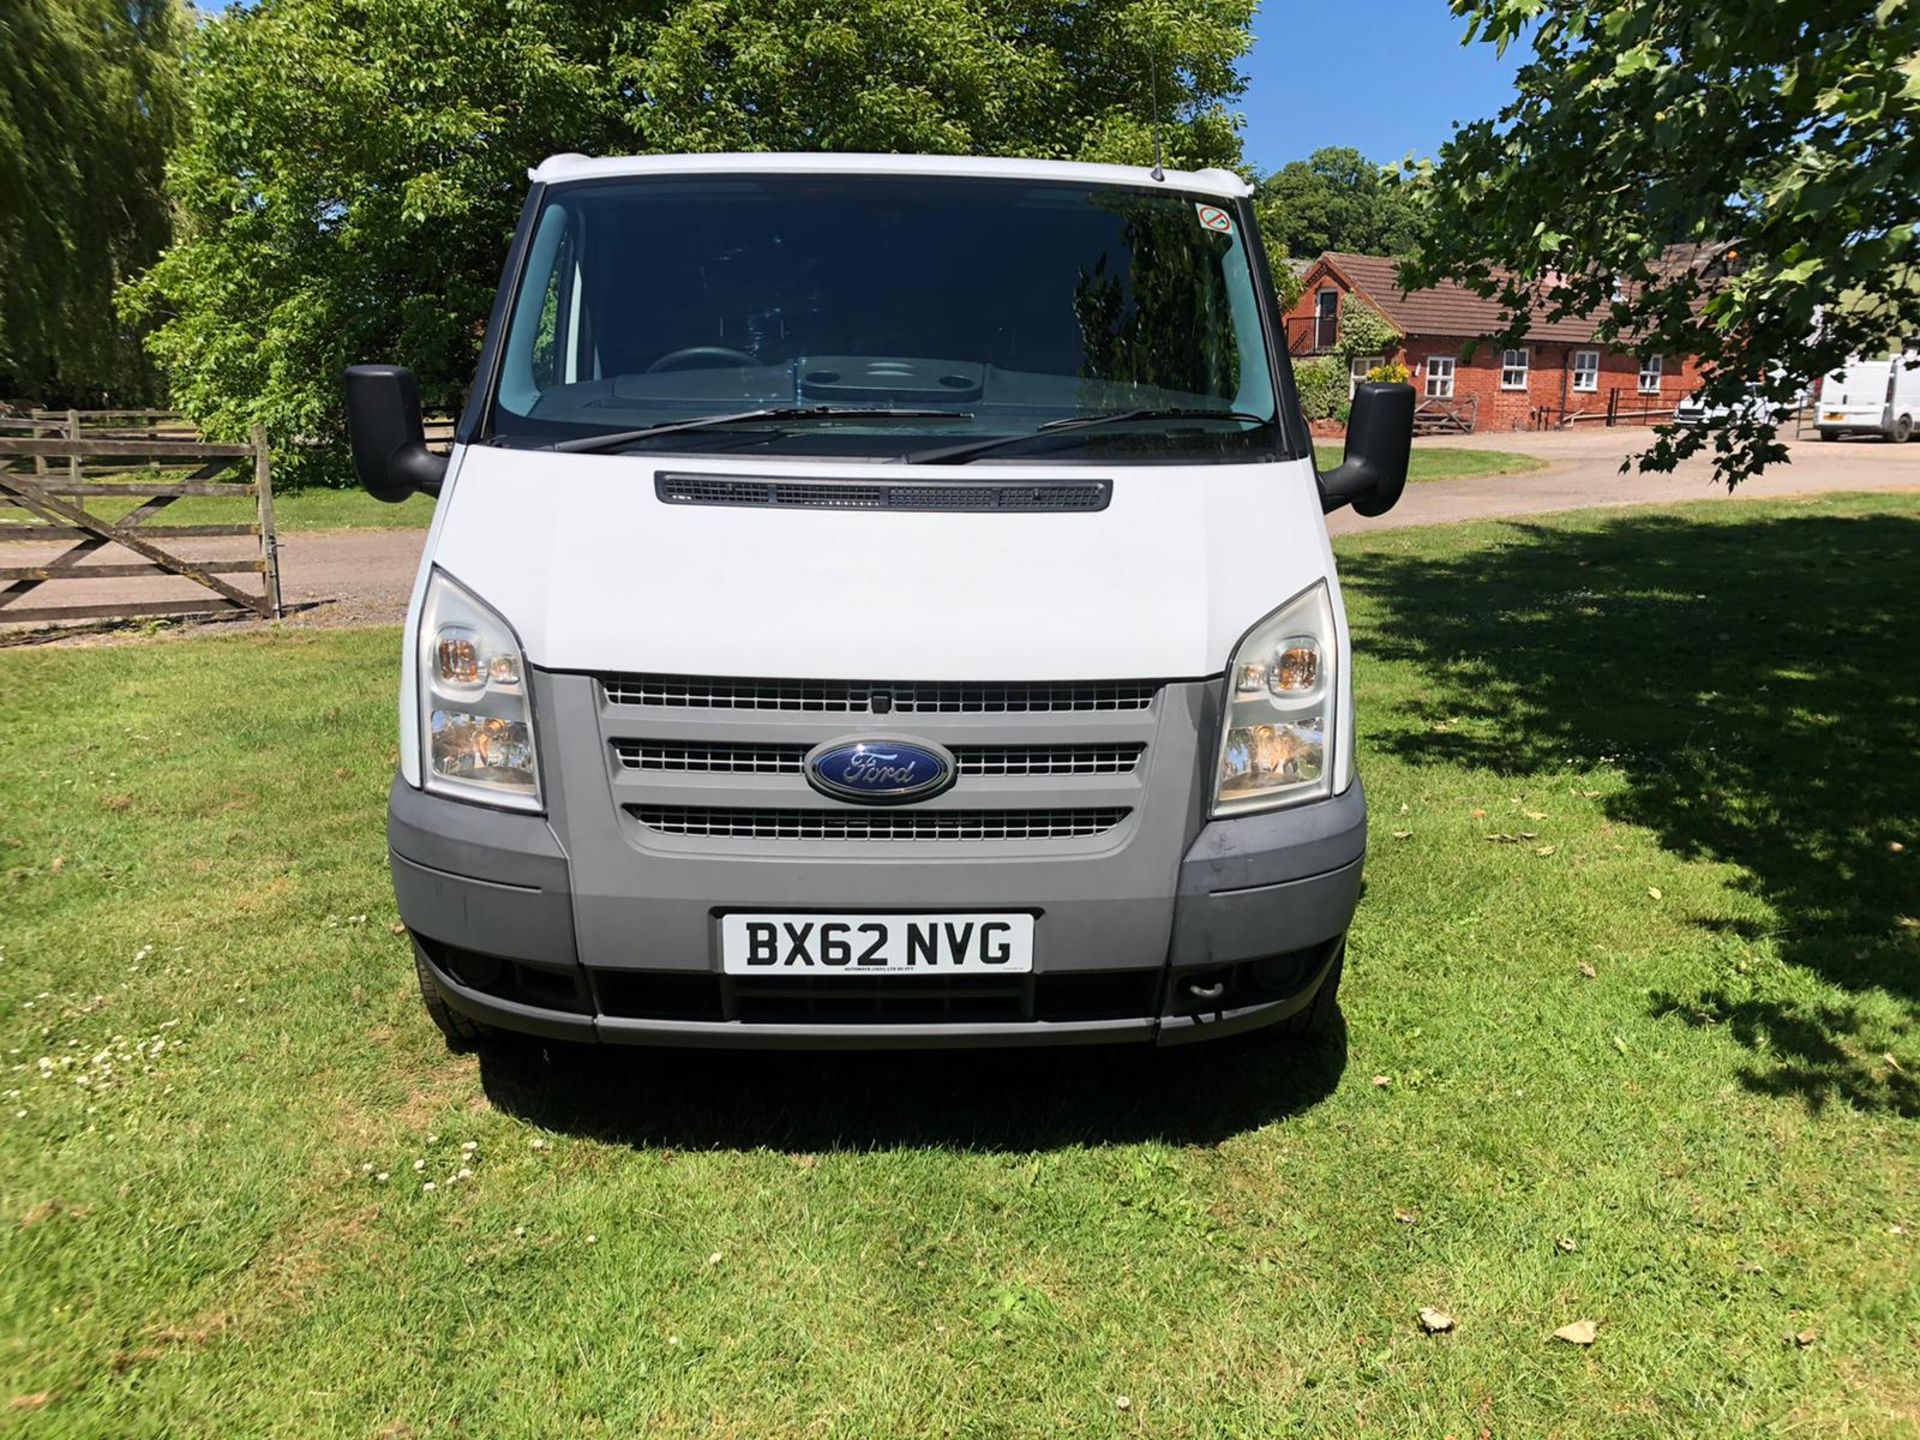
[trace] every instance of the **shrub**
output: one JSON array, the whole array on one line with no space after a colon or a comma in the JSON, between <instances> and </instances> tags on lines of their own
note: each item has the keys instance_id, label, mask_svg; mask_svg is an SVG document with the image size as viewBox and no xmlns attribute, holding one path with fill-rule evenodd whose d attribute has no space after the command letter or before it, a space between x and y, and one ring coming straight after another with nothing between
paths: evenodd
<instances>
[{"instance_id":1,"label":"shrub","mask_svg":"<svg viewBox=\"0 0 1920 1440\"><path fill-rule=\"evenodd\" d=\"M1379 383L1410 383L1411 372L1408 366L1396 359L1370 368L1366 376L1367 381Z\"/></svg>"},{"instance_id":2,"label":"shrub","mask_svg":"<svg viewBox=\"0 0 1920 1440\"><path fill-rule=\"evenodd\" d=\"M1350 292L1340 298L1339 337L1337 352L1343 359L1385 354L1392 350L1401 338L1400 334L1374 307Z\"/></svg>"},{"instance_id":3,"label":"shrub","mask_svg":"<svg viewBox=\"0 0 1920 1440\"><path fill-rule=\"evenodd\" d=\"M1345 363L1333 356L1297 361L1293 368L1303 414L1308 421L1334 418L1338 409L1344 406L1347 400L1348 372Z\"/></svg>"}]
</instances>

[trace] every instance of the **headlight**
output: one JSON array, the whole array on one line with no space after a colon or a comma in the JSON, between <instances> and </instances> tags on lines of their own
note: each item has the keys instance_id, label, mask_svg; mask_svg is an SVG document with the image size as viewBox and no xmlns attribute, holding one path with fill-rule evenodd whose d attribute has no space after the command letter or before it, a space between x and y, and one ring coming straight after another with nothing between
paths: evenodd
<instances>
[{"instance_id":1,"label":"headlight","mask_svg":"<svg viewBox=\"0 0 1920 1440\"><path fill-rule=\"evenodd\" d=\"M530 703L521 648L506 621L444 574L435 570L425 595L418 648L420 711L424 780L428 791L519 809L541 808Z\"/></svg>"},{"instance_id":2,"label":"headlight","mask_svg":"<svg viewBox=\"0 0 1920 1440\"><path fill-rule=\"evenodd\" d=\"M1329 590L1322 580L1257 625L1242 642L1229 665L1213 812L1215 816L1237 815L1326 797L1332 790L1337 648Z\"/></svg>"}]
</instances>

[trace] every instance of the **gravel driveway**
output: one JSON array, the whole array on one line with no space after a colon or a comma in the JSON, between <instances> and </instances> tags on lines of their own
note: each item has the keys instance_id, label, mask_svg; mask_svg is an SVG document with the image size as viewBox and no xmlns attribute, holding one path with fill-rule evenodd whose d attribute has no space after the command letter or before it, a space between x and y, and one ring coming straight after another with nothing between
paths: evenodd
<instances>
[{"instance_id":1,"label":"gravel driveway","mask_svg":"<svg viewBox=\"0 0 1920 1440\"><path fill-rule=\"evenodd\" d=\"M1328 517L1331 532L1436 524L1595 507L1674 502L1719 496L1704 462L1693 462L1672 476L1620 474L1622 457L1646 441L1647 431L1596 429L1566 432L1491 434L1423 440L1423 447L1512 450L1548 460L1546 471L1424 483L1411 486L1393 513L1370 521L1346 509ZM394 623L404 615L425 531L288 532L281 536L283 594L295 625ZM1732 502L1820 492L1920 489L1920 444L1897 446L1872 440L1824 444L1810 437L1792 444L1792 462L1738 488ZM103 580L62 585L62 603L159 599L198 592L188 582ZM182 540L182 554L233 554L214 541L200 546ZM36 557L21 556L15 563L37 564Z\"/></svg>"}]
</instances>

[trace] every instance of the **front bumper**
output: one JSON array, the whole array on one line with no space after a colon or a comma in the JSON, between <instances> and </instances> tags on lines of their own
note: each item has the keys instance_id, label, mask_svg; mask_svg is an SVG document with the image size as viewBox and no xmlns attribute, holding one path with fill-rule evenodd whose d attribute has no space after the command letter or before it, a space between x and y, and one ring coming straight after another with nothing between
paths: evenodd
<instances>
[{"instance_id":1,"label":"front bumper","mask_svg":"<svg viewBox=\"0 0 1920 1440\"><path fill-rule=\"evenodd\" d=\"M1359 783L1333 799L1268 814L1201 824L1172 873L1143 878L1132 895L1076 893L1057 865L941 866L938 873L912 864L717 860L696 869L680 900L649 897L628 937L601 922L579 927L574 865L549 820L433 797L396 780L390 800L389 847L399 910L447 1003L476 1019L505 1029L586 1042L779 1048L927 1047L1151 1041L1168 1044L1232 1034L1284 1020L1312 1003L1338 955L1359 896L1366 807ZM720 910L776 894L794 909L1034 910L1038 914L1034 975L975 989L968 980L809 980L776 996L720 974L713 939ZM607 895L589 897L588 915L604 913Z\"/></svg>"}]
</instances>

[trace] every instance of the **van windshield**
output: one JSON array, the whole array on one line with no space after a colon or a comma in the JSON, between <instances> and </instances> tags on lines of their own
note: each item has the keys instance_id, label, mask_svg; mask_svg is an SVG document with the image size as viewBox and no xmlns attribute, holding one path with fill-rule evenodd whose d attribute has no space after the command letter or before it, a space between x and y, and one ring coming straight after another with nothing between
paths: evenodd
<instances>
[{"instance_id":1,"label":"van windshield","mask_svg":"<svg viewBox=\"0 0 1920 1440\"><path fill-rule=\"evenodd\" d=\"M1106 458L1268 460L1282 442L1254 272L1237 212L1228 204L1173 190L937 177L772 175L676 177L554 186L534 220L493 385L484 433L503 444L552 445L662 425L662 433L612 443L639 451L899 457L953 455L990 440L995 458L1073 462Z\"/></svg>"}]
</instances>

